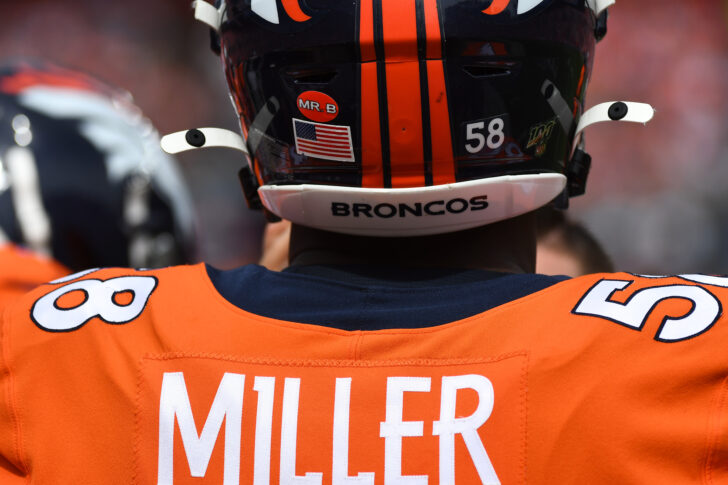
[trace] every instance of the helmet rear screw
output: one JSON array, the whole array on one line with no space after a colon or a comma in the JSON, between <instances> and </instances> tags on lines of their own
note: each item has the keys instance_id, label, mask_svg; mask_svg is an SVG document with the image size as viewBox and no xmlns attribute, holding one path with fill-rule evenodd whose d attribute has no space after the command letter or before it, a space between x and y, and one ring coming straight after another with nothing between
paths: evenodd
<instances>
[{"instance_id":1,"label":"helmet rear screw","mask_svg":"<svg viewBox=\"0 0 728 485\"><path fill-rule=\"evenodd\" d=\"M623 102L614 102L610 107L608 111L608 115L611 120L617 121L623 119L627 114L629 110L628 106Z\"/></svg>"},{"instance_id":2,"label":"helmet rear screw","mask_svg":"<svg viewBox=\"0 0 728 485\"><path fill-rule=\"evenodd\" d=\"M205 135L201 131L197 129L190 129L185 135L185 139L189 145L199 148L205 145L206 141Z\"/></svg>"}]
</instances>

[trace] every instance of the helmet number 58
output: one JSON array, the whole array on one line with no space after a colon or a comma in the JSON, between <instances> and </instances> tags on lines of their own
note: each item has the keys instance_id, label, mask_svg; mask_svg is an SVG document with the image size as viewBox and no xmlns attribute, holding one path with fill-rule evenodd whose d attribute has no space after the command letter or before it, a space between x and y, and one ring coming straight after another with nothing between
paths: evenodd
<instances>
[{"instance_id":1,"label":"helmet number 58","mask_svg":"<svg viewBox=\"0 0 728 485\"><path fill-rule=\"evenodd\" d=\"M482 151L485 146L492 150L500 148L505 143L505 136L504 131L505 123L503 119L499 117L490 120L487 127L487 138L485 133L486 121L481 121L470 123L466 125L466 136L467 142L465 145L466 150L472 154L476 154Z\"/></svg>"}]
</instances>

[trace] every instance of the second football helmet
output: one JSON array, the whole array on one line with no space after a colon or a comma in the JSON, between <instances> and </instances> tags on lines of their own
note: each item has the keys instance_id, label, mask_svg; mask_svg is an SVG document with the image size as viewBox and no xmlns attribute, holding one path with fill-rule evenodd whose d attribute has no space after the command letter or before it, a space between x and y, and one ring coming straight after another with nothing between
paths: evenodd
<instances>
[{"instance_id":1,"label":"second football helmet","mask_svg":"<svg viewBox=\"0 0 728 485\"><path fill-rule=\"evenodd\" d=\"M185 184L173 160L159 148L159 138L153 127L132 102L128 94L81 73L43 62L31 61L16 61L0 66L0 230L6 239L53 257L73 270L102 266L158 267L186 262L194 258L195 236L192 204Z\"/></svg>"}]
</instances>

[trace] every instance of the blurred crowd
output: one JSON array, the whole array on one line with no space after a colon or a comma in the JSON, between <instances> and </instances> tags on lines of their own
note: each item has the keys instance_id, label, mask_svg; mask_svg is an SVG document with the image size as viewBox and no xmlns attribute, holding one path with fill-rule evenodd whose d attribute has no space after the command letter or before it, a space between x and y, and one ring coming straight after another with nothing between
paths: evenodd
<instances>
[{"instance_id":1,"label":"blurred crowd","mask_svg":"<svg viewBox=\"0 0 728 485\"><path fill-rule=\"evenodd\" d=\"M649 126L599 126L588 131L587 147L595 161L586 195L572 201L572 217L585 223L605 247L617 269L635 272L728 272L728 119L728 47L726 29L727 2L720 0L620 0L609 21L610 34L597 48L595 69L587 105L619 99L647 102L657 108L657 116ZM0 51L5 57L22 56L41 57L78 69L131 91L137 103L163 134L196 126L216 126L237 130L235 116L228 100L220 64L208 47L207 30L193 20L190 2L183 0L104 2L87 0L5 2L0 31ZM223 269L258 260L264 219L260 214L247 212L236 176L241 160L227 151L210 151L180 155L181 166L192 190L200 229L200 258Z\"/></svg>"}]
</instances>

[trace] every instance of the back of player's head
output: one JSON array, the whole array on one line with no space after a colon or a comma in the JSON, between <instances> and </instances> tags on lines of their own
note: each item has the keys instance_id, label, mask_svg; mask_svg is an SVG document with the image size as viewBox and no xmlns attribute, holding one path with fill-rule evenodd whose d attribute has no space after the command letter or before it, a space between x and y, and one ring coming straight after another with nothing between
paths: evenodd
<instances>
[{"instance_id":1,"label":"back of player's head","mask_svg":"<svg viewBox=\"0 0 728 485\"><path fill-rule=\"evenodd\" d=\"M38 61L13 61L0 66L0 231L11 241L52 256L73 270L101 266L155 267L184 262L191 258L194 247L194 225L192 208L186 186L173 160L159 149L157 132L132 102L128 94L81 73Z\"/></svg>"},{"instance_id":2,"label":"back of player's head","mask_svg":"<svg viewBox=\"0 0 728 485\"><path fill-rule=\"evenodd\" d=\"M240 118L244 143L233 143L202 129L169 145L173 152L193 147L225 145L249 152L250 166L241 176L249 203L300 225L350 234L378 236L417 236L463 230L522 215L559 198L563 205L570 196L583 194L591 160L582 149L580 133L586 125L611 119L633 121L646 117L647 108L632 116L630 103L619 103L585 117L584 100L591 73L596 42L606 33L607 8L615 0L353 0L217 0L215 5L196 1L196 17L213 28L213 47L220 52L231 94Z\"/></svg>"},{"instance_id":3,"label":"back of player's head","mask_svg":"<svg viewBox=\"0 0 728 485\"><path fill-rule=\"evenodd\" d=\"M537 271L549 274L566 274L570 276L578 276L586 274L614 272L614 264L604 248L584 225L567 217L564 212L547 207L537 211L537 231L538 235L537 266ZM563 267L558 266L563 263Z\"/></svg>"}]
</instances>

